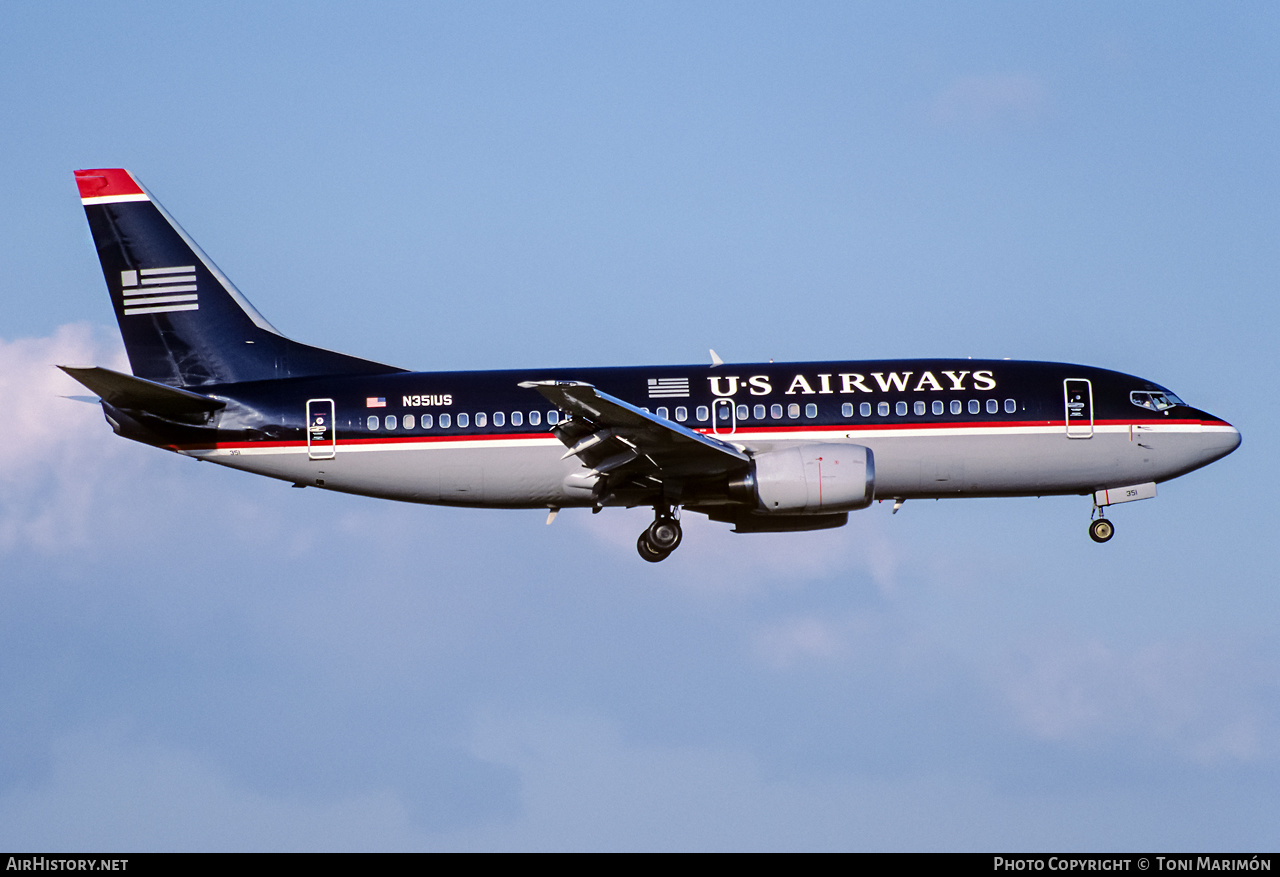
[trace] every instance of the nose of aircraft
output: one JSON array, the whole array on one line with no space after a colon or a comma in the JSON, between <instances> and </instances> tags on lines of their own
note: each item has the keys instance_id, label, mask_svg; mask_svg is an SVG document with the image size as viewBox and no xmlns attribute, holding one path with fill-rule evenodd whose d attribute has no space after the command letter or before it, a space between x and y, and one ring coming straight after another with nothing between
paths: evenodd
<instances>
[{"instance_id":1,"label":"nose of aircraft","mask_svg":"<svg viewBox=\"0 0 1280 877\"><path fill-rule=\"evenodd\" d=\"M1206 463L1225 457L1239 447L1242 439L1240 432L1232 425L1219 419L1206 415L1202 424L1201 434L1202 438L1202 447Z\"/></svg>"}]
</instances>

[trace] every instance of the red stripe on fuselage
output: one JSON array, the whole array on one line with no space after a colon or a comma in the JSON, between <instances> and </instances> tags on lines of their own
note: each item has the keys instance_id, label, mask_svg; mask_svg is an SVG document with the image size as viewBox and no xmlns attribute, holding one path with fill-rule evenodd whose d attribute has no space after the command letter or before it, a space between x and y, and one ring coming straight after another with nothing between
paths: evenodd
<instances>
[{"instance_id":1,"label":"red stripe on fuselage","mask_svg":"<svg viewBox=\"0 0 1280 877\"><path fill-rule=\"evenodd\" d=\"M941 423L815 424L788 426L756 426L742 427L741 432L777 434L789 434L818 431L825 432L835 431L858 432L945 429L998 429L1035 427L1064 428L1064 420L1034 420L1027 421L945 422ZM548 432L534 433L479 433L473 434L380 436L375 438L343 439L337 443L341 446L362 446L523 440L555 438ZM183 451L257 448L306 448L306 440L273 441L221 442L209 445L168 445L171 449ZM1093 426L1193 425L1210 426L1230 426L1224 421L1179 419L1175 420L1096 420ZM697 432L715 437L730 438L737 433L715 433L709 428L695 428Z\"/></svg>"}]
</instances>

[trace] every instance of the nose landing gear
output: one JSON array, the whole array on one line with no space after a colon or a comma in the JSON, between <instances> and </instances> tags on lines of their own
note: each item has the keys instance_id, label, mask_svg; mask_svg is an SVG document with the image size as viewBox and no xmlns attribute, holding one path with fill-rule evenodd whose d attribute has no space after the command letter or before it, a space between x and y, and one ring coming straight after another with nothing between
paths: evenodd
<instances>
[{"instance_id":1,"label":"nose landing gear","mask_svg":"<svg viewBox=\"0 0 1280 877\"><path fill-rule=\"evenodd\" d=\"M1089 533L1092 540L1098 543L1104 543L1110 540L1114 536L1115 529L1112 523L1105 518L1101 517L1091 522L1089 529Z\"/></svg>"},{"instance_id":2,"label":"nose landing gear","mask_svg":"<svg viewBox=\"0 0 1280 877\"><path fill-rule=\"evenodd\" d=\"M638 537L637 550L641 557L647 561L657 563L667 558L679 545L682 539L682 530L674 511L667 509L655 509L655 521Z\"/></svg>"},{"instance_id":3,"label":"nose landing gear","mask_svg":"<svg viewBox=\"0 0 1280 877\"><path fill-rule=\"evenodd\" d=\"M1091 514L1091 522L1089 526L1090 538L1097 543L1105 543L1114 536L1115 530L1113 523L1105 518L1105 506L1098 505L1095 498L1094 514ZM1097 518L1093 519L1096 513Z\"/></svg>"}]
</instances>

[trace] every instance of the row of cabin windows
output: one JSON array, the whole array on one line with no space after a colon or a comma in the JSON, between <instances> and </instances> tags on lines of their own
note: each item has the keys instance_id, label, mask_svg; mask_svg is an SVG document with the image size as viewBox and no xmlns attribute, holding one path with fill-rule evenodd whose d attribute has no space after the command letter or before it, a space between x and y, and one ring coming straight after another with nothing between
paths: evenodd
<instances>
[{"instance_id":1,"label":"row of cabin windows","mask_svg":"<svg viewBox=\"0 0 1280 877\"><path fill-rule=\"evenodd\" d=\"M800 403L791 403L785 407L779 403L768 406L759 403L753 407L739 403L733 416L738 421L775 419L800 419L802 410ZM876 414L881 417L889 417L891 410L898 416L907 416L912 410L916 416L924 416L931 411L934 416L943 416L947 411L947 403L941 400L933 400L931 405L921 399L910 406L906 401L899 401L891 408L890 402L882 401L876 404ZM991 398L984 401L987 414L998 414L1002 406L999 400ZM968 414L981 414L984 406L982 400L970 399L967 403ZM951 415L963 415L966 406L962 400L951 400L949 407ZM698 422L706 422L711 418L708 406L697 406L695 416ZM803 417L812 419L818 416L817 404L809 403L803 407ZM871 402L863 402L857 407L860 417L871 417L873 408ZM682 423L688 419L688 409L681 406L675 409L675 420ZM1011 414L1017 412L1017 402L1012 399L1005 399L1003 405L1004 412ZM840 412L845 418L854 416L854 403L844 402ZM669 408L657 407L655 414L664 419L669 419ZM716 411L718 420L726 420L728 412L722 409Z\"/></svg>"},{"instance_id":2,"label":"row of cabin windows","mask_svg":"<svg viewBox=\"0 0 1280 877\"><path fill-rule=\"evenodd\" d=\"M897 401L893 409L895 416L906 416L910 410L917 416L923 416L931 412L935 416L941 416L947 413L947 403L941 400L933 400L931 405L922 400L917 400L910 407L906 401ZM967 400L967 412L971 415L982 414L984 406L982 400L971 399ZM986 414L999 414L1001 407L999 400L991 397L985 400ZM954 399L949 402L950 415L962 415L966 407L962 400ZM876 414L881 417L890 416L890 403L882 401L876 404ZM1013 399L1005 399L1003 403L1003 411L1008 414L1017 413L1017 402ZM871 417L872 405L868 402L864 402L859 405L859 415L863 417ZM842 405L842 416L853 417L853 403L847 402Z\"/></svg>"},{"instance_id":3,"label":"row of cabin windows","mask_svg":"<svg viewBox=\"0 0 1280 877\"><path fill-rule=\"evenodd\" d=\"M470 428L473 417L467 413L460 413L455 416L448 413L442 413L437 416L426 413L419 416L408 414L400 416L388 415L381 419L376 415L368 415L366 423L367 430L375 431L382 427L389 431L401 428L408 430L416 428L431 429L437 426L442 429L452 428L456 418L456 426L461 429ZM526 421L525 412L515 411L510 413L509 420L511 426L523 426ZM491 424L495 427L504 427L509 419L505 412L493 412ZM527 413L527 421L530 426L541 426L543 418L543 412L531 411ZM484 412L474 414L474 424L477 429L489 426L489 415ZM551 425L558 424L559 412L552 410L545 413L546 424Z\"/></svg>"},{"instance_id":4,"label":"row of cabin windows","mask_svg":"<svg viewBox=\"0 0 1280 877\"><path fill-rule=\"evenodd\" d=\"M470 428L472 415L443 413L435 417L428 413L420 415L387 415L381 419L376 415L369 415L366 424L369 431L405 429L453 428L455 418L459 429ZM739 403L733 413L737 422L772 419L801 419L800 403L791 403L784 408L781 404L749 406ZM948 404L941 400L933 400L931 404L922 399L910 404L905 401L875 403L875 415L888 418L891 412L900 418L912 413L917 416L947 414ZM961 400L951 400L949 404L950 415L961 415L966 411L972 415L982 414L984 407L987 414L998 414L1001 408L999 400L991 398L985 400L969 399L966 404ZM491 424L495 427L505 427L509 417L503 412L493 412ZM509 415L510 426L524 426L526 416L523 412L515 411ZM709 406L697 406L694 417L701 423L710 420ZM475 428L483 428L489 425L489 415L483 411L474 415ZM529 411L526 419L530 426L541 426L543 412ZM803 406L803 416L808 419L817 418L817 404L810 403ZM858 416L872 417L873 403L862 402L858 407ZM1013 399L1004 399L1003 412L1010 414L1017 413L1017 402ZM688 421L688 408L679 405L675 410L675 421ZM844 402L840 413L847 418L854 416L854 402ZM555 425L559 418L558 411L546 412L545 418L548 425ZM669 420L669 410L666 406L656 408L656 416ZM728 411L717 411L717 420L727 420Z\"/></svg>"},{"instance_id":5,"label":"row of cabin windows","mask_svg":"<svg viewBox=\"0 0 1280 877\"><path fill-rule=\"evenodd\" d=\"M800 419L802 409L800 403L791 403L786 406L775 404L768 406L759 403L753 407L739 403L733 413L736 421ZM892 412L902 418L912 412L917 416L925 416L931 412L935 417L947 414L948 404L941 400L933 400L931 404L919 399L912 404L900 400L892 406L887 400L877 403L874 410L878 417L887 417ZM971 399L967 401L967 412L972 415L982 414L984 407L983 400ZM959 416L965 412L966 406L963 400L951 400L949 404L950 414ZM1000 401L993 398L985 399L985 412L996 415L1001 409ZM803 416L809 420L818 417L817 404L810 403L803 406ZM698 406L695 413L697 421L706 422L711 418L708 406ZM873 406L871 402L862 402L857 408L860 417L872 417ZM1017 402L1013 399L1004 399L1003 412L1010 414L1017 413ZM844 402L841 407L841 415L847 418L854 416L854 402ZM688 411L684 406L675 408L675 420L682 422L688 419ZM658 417L668 419L667 407L660 407L655 410ZM717 409L717 420L727 419L728 410Z\"/></svg>"}]
</instances>

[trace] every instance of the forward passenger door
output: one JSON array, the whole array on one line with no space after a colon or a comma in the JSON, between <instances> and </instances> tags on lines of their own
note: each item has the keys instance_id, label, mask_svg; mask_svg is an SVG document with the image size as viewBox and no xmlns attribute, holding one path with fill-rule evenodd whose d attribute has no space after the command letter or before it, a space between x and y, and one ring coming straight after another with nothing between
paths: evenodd
<instances>
[{"instance_id":1,"label":"forward passenger door","mask_svg":"<svg viewBox=\"0 0 1280 877\"><path fill-rule=\"evenodd\" d=\"M1088 379L1066 379L1064 383L1065 419L1066 434L1069 439L1087 439L1092 437L1094 430L1091 383Z\"/></svg>"}]
</instances>

